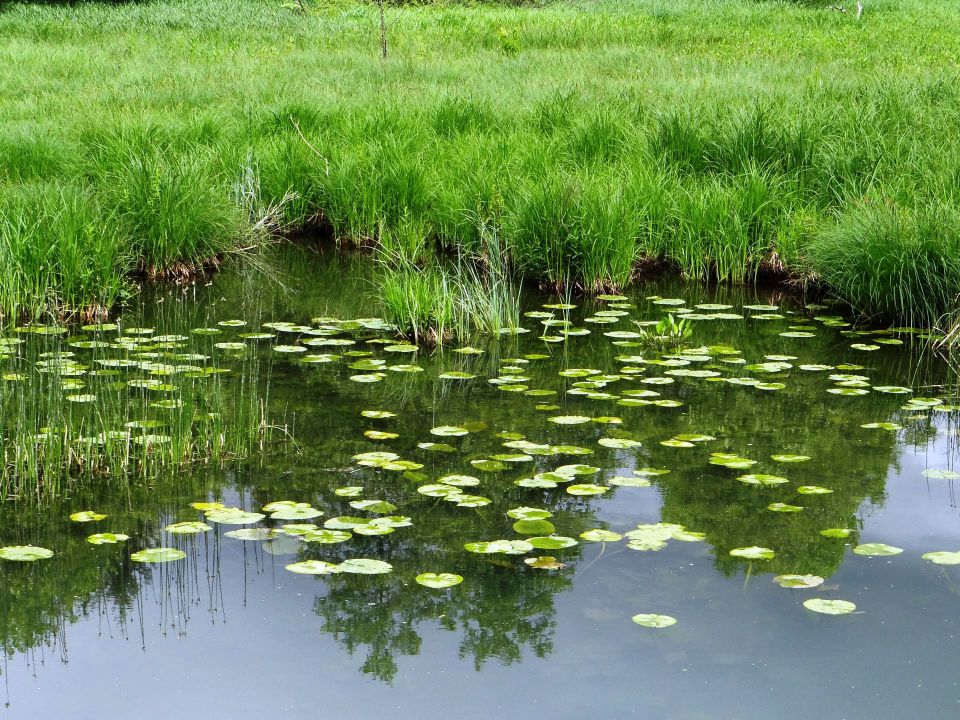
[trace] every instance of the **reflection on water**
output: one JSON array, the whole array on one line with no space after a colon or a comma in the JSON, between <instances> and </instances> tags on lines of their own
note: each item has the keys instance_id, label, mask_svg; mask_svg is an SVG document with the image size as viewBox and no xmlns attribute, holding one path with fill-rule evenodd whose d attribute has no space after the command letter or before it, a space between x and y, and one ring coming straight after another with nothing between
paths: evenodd
<instances>
[{"instance_id":1,"label":"reflection on water","mask_svg":"<svg viewBox=\"0 0 960 720\"><path fill-rule=\"evenodd\" d=\"M921 561L924 551L960 549L953 479L924 477L925 468L950 469L956 447L954 412L907 405L910 397L948 398L948 370L905 344L869 351L850 348L878 336L844 336L842 327L826 327L790 300L736 290L713 292L663 282L637 289L629 317L613 325L582 322L610 301L553 313L592 333L555 344L541 341L539 318L525 321L535 332L486 344L483 354L388 354L380 344L358 344L389 364L419 364L423 373L387 372L380 383L350 382L352 358L311 366L262 346L259 392L291 427L296 445L223 468L205 465L116 488L107 481L87 485L39 509L7 504L2 510L2 545L35 544L56 550L52 561L0 564L0 629L9 717L167 716L213 701L219 715L308 710L321 701L329 712L392 713L398 717L525 716L533 706L560 717L644 714L668 718L813 717L812 696L837 717L948 716L956 701L957 570ZM365 266L338 257L321 260L292 252L281 268L289 293L241 274L221 274L211 286L158 293L130 321L172 334L226 320L308 322L316 316L372 317L377 311L363 296ZM253 510L281 498L309 502L330 517L361 514L333 489L361 485L363 497L390 501L414 523L390 533L327 546L282 535L265 543L225 537L226 526L195 536L173 536L162 529L172 522L203 519L189 503L209 499ZM625 363L618 355L661 356L603 335L665 311L644 298L656 295L700 303L777 303L784 319L697 321L692 346L732 346L749 364L789 355L793 369L761 377L786 387L772 391L667 372L680 366L716 370L721 378L751 375L718 355L684 365ZM706 535L703 542L670 542L658 552L632 550L621 540L528 554L556 556L564 568L533 570L518 556L469 554L465 542L520 538L504 511L520 506L550 509L557 535L573 537L598 526L623 534L641 523L672 522ZM515 482L572 462L599 468L576 481L604 486L641 468L669 469L645 487L612 487L604 496L573 496L558 488L518 486ZM377 558L394 566L390 575L298 576L284 569L291 562L314 558L336 563L351 557ZM506 450L504 432L540 445L588 448L590 455L538 455L491 472L470 464ZM462 490L489 498L491 504L469 509L416 491L448 474L470 474L481 483ZM867 376L871 386L910 386L913 394L830 395L837 372ZM353 456L384 449L424 466L405 473L358 466ZM846 617L815 616L800 604L810 596L852 600L860 612ZM184 561L142 566L129 560L130 551L159 544L185 550ZM573 367L620 375L625 365L646 367L579 394L584 378L557 375ZM781 573L819 574L826 582L814 590L780 589L770 578ZM412 580L420 572L457 572L465 582L444 591L421 587ZM651 388L680 407L620 404L625 389ZM530 389L556 389L554 397L505 392L487 379L519 376ZM665 631L637 627L629 618L645 612L670 614L680 621ZM895 557L860 557L850 552L859 542L883 542L905 549ZM623 423L554 424L547 419L558 415L618 416ZM86 544L86 535L106 530L130 534L129 546ZM773 560L747 563L728 551L754 545L775 549ZM709 464L710 453L731 453L757 462L747 470ZM76 509L95 509L110 516L93 527L66 519ZM758 487L736 480L746 473L785 476L787 484ZM665 447L660 441L698 433L716 438L690 447ZM431 427L467 426L466 436L436 437ZM640 447L606 448L600 438L638 439ZM363 409L391 410L398 417L381 421L360 416ZM362 434L368 429L395 431L396 438L377 442ZM802 365L862 365L865 369L799 370ZM809 463L776 463L778 454L810 455ZM773 501L804 507L799 513L770 512ZM455 452L429 452L417 444L443 441ZM847 540L822 536L825 528L851 528ZM451 369L476 375L474 380L440 380ZM813 337L783 337L789 325L815 332ZM797 494L800 486L826 486L830 494ZM898 423L900 430L861 428L876 422ZM528 310L555 299L530 296ZM672 378L672 384L641 383L648 377Z\"/></svg>"}]
</instances>

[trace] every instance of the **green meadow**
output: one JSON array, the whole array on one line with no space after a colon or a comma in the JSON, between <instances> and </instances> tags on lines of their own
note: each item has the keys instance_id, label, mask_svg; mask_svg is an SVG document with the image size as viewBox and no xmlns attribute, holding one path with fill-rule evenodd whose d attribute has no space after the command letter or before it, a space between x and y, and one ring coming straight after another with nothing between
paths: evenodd
<instances>
[{"instance_id":1,"label":"green meadow","mask_svg":"<svg viewBox=\"0 0 960 720\"><path fill-rule=\"evenodd\" d=\"M498 297L474 324L498 325L513 302L503 287L507 276L574 291L611 291L654 272L675 271L698 283L751 283L768 280L824 289L869 316L903 324L948 324L960 287L960 5L927 0L867 0L862 18L816 3L745 0L575 0L545 4L386 4L388 57L380 57L379 12L374 4L232 0L166 1L144 3L0 4L0 213L0 307L7 322L75 313L97 319L122 303L144 278L183 278L232 258L245 263L273 238L307 233L366 249L377 257L388 317L424 322L463 311L435 307L454 281ZM399 290L413 284L426 295L419 301Z\"/></svg>"}]
</instances>

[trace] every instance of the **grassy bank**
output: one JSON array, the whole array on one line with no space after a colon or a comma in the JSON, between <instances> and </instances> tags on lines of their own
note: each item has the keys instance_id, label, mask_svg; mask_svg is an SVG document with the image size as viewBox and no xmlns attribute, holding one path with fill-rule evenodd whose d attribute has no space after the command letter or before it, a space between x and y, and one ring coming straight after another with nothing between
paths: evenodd
<instances>
[{"instance_id":1,"label":"grassy bank","mask_svg":"<svg viewBox=\"0 0 960 720\"><path fill-rule=\"evenodd\" d=\"M493 228L513 270L554 285L573 280L592 290L623 286L642 259L660 259L699 281L750 282L762 274L825 281L835 293L865 312L906 323L931 322L956 306L960 283L960 44L960 6L928 0L871 0L861 20L816 4L743 0L583 0L540 7L431 5L389 9L389 58L380 59L375 8L351 3L310 7L306 14L273 2L203 0L144 4L53 6L8 3L0 6L0 65L18 70L0 75L0 306L7 317L55 307L107 308L124 295L131 275L181 269L257 243L254 225L268 216L291 227L321 226L342 240L380 246L384 256L422 267L443 251L483 260L490 252L483 237Z\"/></svg>"}]
</instances>

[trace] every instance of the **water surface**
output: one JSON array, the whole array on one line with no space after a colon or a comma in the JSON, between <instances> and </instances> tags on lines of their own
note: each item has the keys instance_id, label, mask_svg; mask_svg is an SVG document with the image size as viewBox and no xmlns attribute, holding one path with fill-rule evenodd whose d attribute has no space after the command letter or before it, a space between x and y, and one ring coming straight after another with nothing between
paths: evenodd
<instances>
[{"instance_id":1,"label":"water surface","mask_svg":"<svg viewBox=\"0 0 960 720\"><path fill-rule=\"evenodd\" d=\"M583 321L619 302L573 298L576 309L544 311L591 333L545 343L540 317L522 319L528 334L475 344L483 354L386 352L383 331L359 329L337 334L356 344L308 349L336 354L334 362L304 365L300 354L272 350L310 338L295 332L248 344L260 361L257 391L294 439L241 462L195 467L118 487L107 479L40 507L10 502L3 508L1 545L36 544L56 551L50 561L0 564L0 633L7 718L169 717L201 712L210 717L253 717L265 714L408 718L649 717L678 719L955 717L960 699L957 673L960 570L921 559L927 551L960 550L954 479L924 476L924 471L952 469L957 438L949 369L911 344L909 335L850 335L851 328L814 319L840 314L767 292L692 287L665 280L633 288L624 315L607 325ZM324 318L376 317L364 261L291 252L278 260L278 284L227 271L206 286L158 291L124 314L123 323L175 334L233 319L246 321L215 341L279 320L318 327ZM339 544L304 543L286 535L267 543L232 539L223 524L202 535L174 537L162 529L171 522L204 519L189 503L213 500L255 511L275 500L304 501L325 512L316 525L336 516L377 516L348 506L358 498L389 500L413 524L383 536L358 536ZM624 540L507 556L467 553L465 543L521 538L505 511L522 506L548 509L557 535L574 538L593 527L626 533L640 524L670 522L705 535L700 542L670 541L658 552L629 549ZM744 319L696 320L690 345L702 359L665 366L619 357L663 358L605 333L637 330L631 320L657 319L677 305L657 305L651 296L732 306ZM284 567L307 558L335 562L358 557L387 561L391 574L303 576ZM416 490L450 474L469 474L481 482L460 490L490 499L484 507L466 508ZM501 433L565 451L487 471L470 463L512 450ZM379 383L351 382L358 349L390 365L417 364L423 372L384 372ZM519 480L577 462L599 470L551 489L517 486ZM424 466L409 473L358 466L355 455L384 450ZM129 553L160 544L182 548L187 558L167 564L137 565ZM587 395L570 393L583 378L558 375L571 368L621 376ZM849 600L858 607L850 616L820 616L802 605L812 597ZM422 588L413 577L427 571L459 573L465 581L449 589ZM193 339L217 364L236 369L224 388L238 394L243 363ZM783 573L816 574L825 584L811 589L784 589L771 580ZM865 395L829 393L835 374L867 376ZM653 630L630 621L638 613L664 613L679 620L673 627ZM678 400L679 407L617 404L640 388L660 393L641 400ZM732 453L757 462L747 470L710 464L711 453ZM859 544L877 542L903 549L898 555L870 557L851 552ZM728 553L746 545L771 548L773 560L748 562ZM126 544L91 546L85 536L106 530L131 535ZM745 473L781 475L789 482L764 488L736 480ZM565 299L527 293L523 310L536 312ZM667 447L660 442L687 433L713 436L691 447ZM611 488L601 496L574 496L564 488L581 482ZM109 515L98 523L71 523L68 514L85 508ZM532 570L523 558L554 555L564 568ZM777 305L781 319L756 319L743 305ZM565 425L548 419L570 415L623 420ZM785 386L766 390L722 380L740 376ZM650 487L612 486L615 477L648 477ZM744 369L764 361L791 365L775 374ZM503 390L516 384L557 392L548 397ZM720 380L672 374L676 369L713 370ZM600 445L602 437L640 441L623 450ZM912 397L941 400L941 407L904 407ZM462 437L430 434L440 426L467 427ZM774 501L804 507L795 513L771 512ZM397 413L387 420L361 417L370 408ZM778 453L811 456L808 462L776 462ZM850 528L847 539L821 536L825 528ZM366 429L398 433L396 439L370 440ZM830 494L799 495L800 486L825 486ZM475 378L444 381L437 376L453 369ZM359 497L337 496L335 488L362 486ZM425 451L425 442L448 443L454 452ZM905 344L854 349L890 337ZM909 395L875 391L888 386L909 386ZM861 427L874 422L897 423L900 430ZM636 476L641 467L669 470L667 474Z\"/></svg>"}]
</instances>

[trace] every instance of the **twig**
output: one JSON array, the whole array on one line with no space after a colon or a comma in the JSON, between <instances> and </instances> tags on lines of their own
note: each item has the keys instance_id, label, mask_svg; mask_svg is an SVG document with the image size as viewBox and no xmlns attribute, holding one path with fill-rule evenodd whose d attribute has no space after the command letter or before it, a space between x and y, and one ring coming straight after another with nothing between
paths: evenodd
<instances>
[{"instance_id":1,"label":"twig","mask_svg":"<svg viewBox=\"0 0 960 720\"><path fill-rule=\"evenodd\" d=\"M327 178L330 174L330 164L328 158L321 153L317 148L308 141L302 132L297 121L291 116L289 116L290 121L301 139L308 147L308 148L324 161Z\"/></svg>"}]
</instances>

